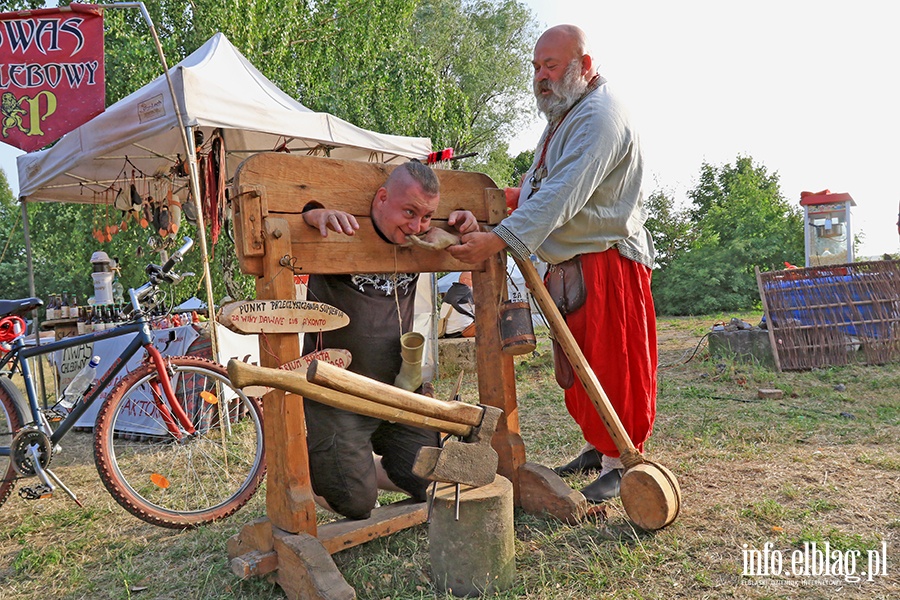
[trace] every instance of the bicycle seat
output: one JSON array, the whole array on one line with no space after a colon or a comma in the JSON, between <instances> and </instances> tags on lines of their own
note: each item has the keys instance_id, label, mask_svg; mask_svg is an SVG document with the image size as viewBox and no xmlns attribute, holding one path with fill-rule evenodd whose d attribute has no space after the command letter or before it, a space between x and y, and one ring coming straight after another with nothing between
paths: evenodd
<instances>
[{"instance_id":1,"label":"bicycle seat","mask_svg":"<svg viewBox=\"0 0 900 600\"><path fill-rule=\"evenodd\" d=\"M21 314L43 305L43 301L39 298L34 297L28 298L13 300L0 300L0 317L11 315Z\"/></svg>"}]
</instances>

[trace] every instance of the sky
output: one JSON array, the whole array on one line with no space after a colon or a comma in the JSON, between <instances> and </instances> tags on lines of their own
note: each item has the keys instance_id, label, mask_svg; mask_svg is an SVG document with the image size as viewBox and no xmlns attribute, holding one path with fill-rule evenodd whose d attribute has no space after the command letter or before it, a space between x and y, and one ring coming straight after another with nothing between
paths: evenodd
<instances>
[{"instance_id":1,"label":"sky","mask_svg":"<svg viewBox=\"0 0 900 600\"><path fill-rule=\"evenodd\" d=\"M801 191L848 192L857 203L852 212L852 231L865 237L858 257L900 252L897 226L900 185L900 44L892 2L861 0L846 3L799 0L759 0L611 1L603 0L524 0L543 27L572 22L585 29L601 73L627 104L640 135L645 156L649 191L664 189L684 204L704 162L717 166L732 164L738 156L749 156L779 176L784 198L799 204ZM537 119L522 123L510 147L513 152L534 148L544 124ZM6 172L14 192L18 192L14 148L0 142L0 165Z\"/></svg>"},{"instance_id":2,"label":"sky","mask_svg":"<svg viewBox=\"0 0 900 600\"><path fill-rule=\"evenodd\" d=\"M801 191L847 192L856 200L850 221L855 234L865 234L858 257L900 252L897 223L900 198L900 47L893 2L867 0L852 2L692 0L683 1L524 0L544 26L573 23L586 31L601 73L624 100L642 140L649 190L664 189L686 204L686 192L695 186L703 162L716 166L733 163L740 154L778 174L785 200L799 205ZM533 149L543 128L543 121L523 125L510 150Z\"/></svg>"}]
</instances>

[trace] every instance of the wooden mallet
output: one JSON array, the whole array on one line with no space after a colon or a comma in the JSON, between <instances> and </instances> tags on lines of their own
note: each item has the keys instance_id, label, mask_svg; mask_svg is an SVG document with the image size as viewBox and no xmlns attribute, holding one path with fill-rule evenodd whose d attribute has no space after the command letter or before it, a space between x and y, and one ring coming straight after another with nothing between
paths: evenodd
<instances>
[{"instance_id":1,"label":"wooden mallet","mask_svg":"<svg viewBox=\"0 0 900 600\"><path fill-rule=\"evenodd\" d=\"M530 260L523 260L513 254L514 259L523 275L532 294L547 319L557 342L563 350L620 453L620 457L625 469L620 486L620 495L625 511L634 523L645 530L658 530L672 523L678 515L681 503L681 491L674 474L664 466L648 460L636 449L599 382L537 272Z\"/></svg>"}]
</instances>

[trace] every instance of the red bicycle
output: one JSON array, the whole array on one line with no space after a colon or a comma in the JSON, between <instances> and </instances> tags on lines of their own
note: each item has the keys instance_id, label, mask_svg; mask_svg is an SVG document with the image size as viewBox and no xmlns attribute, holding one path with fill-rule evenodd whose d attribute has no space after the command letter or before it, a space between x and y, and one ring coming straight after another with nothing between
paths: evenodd
<instances>
[{"instance_id":1,"label":"red bicycle","mask_svg":"<svg viewBox=\"0 0 900 600\"><path fill-rule=\"evenodd\" d=\"M106 396L96 418L93 444L95 463L103 484L119 504L138 518L159 526L180 529L193 527L229 516L246 504L257 490L265 473L261 403L231 385L226 370L216 363L197 357L165 357L154 347L147 307L152 308L160 283L176 283L185 277L171 271L193 244L189 237L184 244L163 266L148 265L149 282L129 292L134 319L116 328L31 347L25 345L24 324L20 316L42 304L41 299L0 300L0 340L5 334L8 351L0 361L0 371L9 372L9 377L0 376L0 475L0 506L5 502L19 479L35 479L34 483L19 488L21 498L32 500L49 497L59 487L81 506L75 495L50 468L52 458L62 450L61 442L87 408L99 398L132 356L143 349L146 357L140 367L126 375ZM54 407L40 408L28 359L66 348L128 334L138 334L66 415ZM21 373L25 386L25 395L10 381L13 373Z\"/></svg>"}]
</instances>

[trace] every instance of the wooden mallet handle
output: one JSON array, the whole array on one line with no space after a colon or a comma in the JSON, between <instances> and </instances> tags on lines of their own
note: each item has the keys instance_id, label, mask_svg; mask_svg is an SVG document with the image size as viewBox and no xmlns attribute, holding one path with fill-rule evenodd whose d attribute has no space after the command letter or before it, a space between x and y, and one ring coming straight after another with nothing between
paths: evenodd
<instances>
[{"instance_id":1,"label":"wooden mallet handle","mask_svg":"<svg viewBox=\"0 0 900 600\"><path fill-rule=\"evenodd\" d=\"M475 427L481 424L483 417L483 409L479 406L457 402L446 402L404 390L331 365L314 359L309 365L306 376L308 381L395 408L412 412L433 418Z\"/></svg>"},{"instance_id":2,"label":"wooden mallet handle","mask_svg":"<svg viewBox=\"0 0 900 600\"><path fill-rule=\"evenodd\" d=\"M311 383L303 375L283 370L256 366L232 359L227 366L229 377L236 387L241 388L253 385L261 385L288 391L330 406L379 419L466 437L472 433L472 426L439 419L379 403Z\"/></svg>"}]
</instances>

